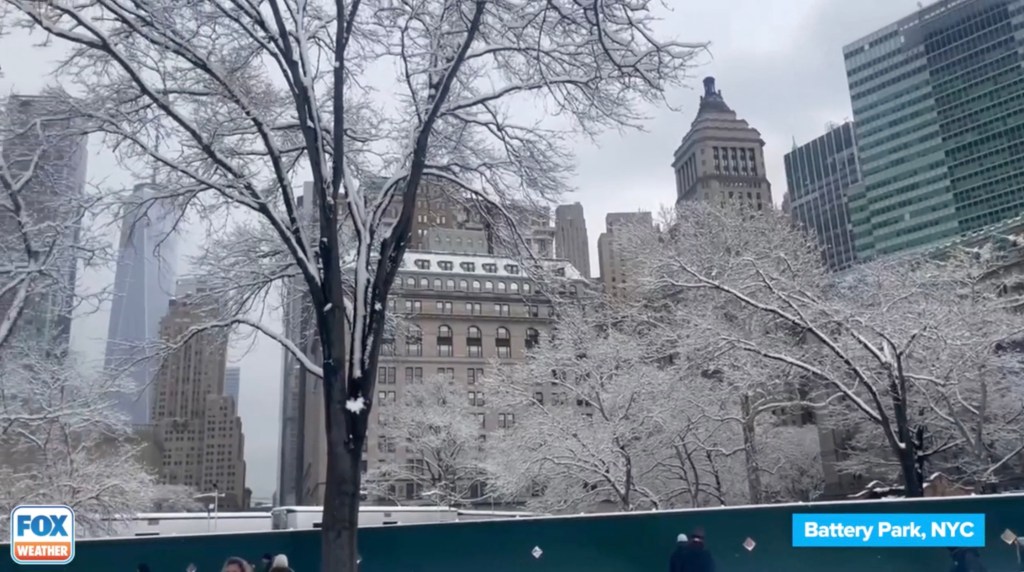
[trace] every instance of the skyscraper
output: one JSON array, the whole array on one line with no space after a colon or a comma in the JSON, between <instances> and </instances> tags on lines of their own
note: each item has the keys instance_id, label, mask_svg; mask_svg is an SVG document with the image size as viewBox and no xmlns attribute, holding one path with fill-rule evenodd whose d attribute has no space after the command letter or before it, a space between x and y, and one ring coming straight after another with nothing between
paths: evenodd
<instances>
[{"instance_id":1,"label":"skyscraper","mask_svg":"<svg viewBox=\"0 0 1024 572\"><path fill-rule=\"evenodd\" d=\"M557 258L567 260L586 278L590 279L590 261L589 244L586 223L583 206L579 202L557 206L555 213L555 250Z\"/></svg>"},{"instance_id":2,"label":"skyscraper","mask_svg":"<svg viewBox=\"0 0 1024 572\"><path fill-rule=\"evenodd\" d=\"M242 508L245 503L245 476L244 443L241 421L233 398L224 394L224 380L229 336L225 330L204 330L191 338L161 363L154 380L154 395L151 418L162 454L160 481L166 484L185 485L203 493L218 492L225 495L221 502L223 508ZM193 295L201 293L202 284L181 283L175 298L170 300L168 312L161 321L160 334L166 340L178 339L187 331L214 316L208 307L195 302Z\"/></svg>"},{"instance_id":3,"label":"skyscraper","mask_svg":"<svg viewBox=\"0 0 1024 572\"><path fill-rule=\"evenodd\" d=\"M629 282L631 274L628 263L624 258L617 244L621 238L616 236L632 227L643 226L653 226L653 218L651 212L638 212L634 213L610 213L606 215L606 232L600 235L598 241L598 250L601 281L606 292L613 295L620 295L629 291Z\"/></svg>"},{"instance_id":4,"label":"skyscraper","mask_svg":"<svg viewBox=\"0 0 1024 572\"><path fill-rule=\"evenodd\" d=\"M1021 24L1024 0L941 0L844 47L844 52L864 182L863 190L851 195L850 213L858 258L865 259L905 250L929 247L1024 212L1024 54L1019 47L1024 40Z\"/></svg>"},{"instance_id":5,"label":"skyscraper","mask_svg":"<svg viewBox=\"0 0 1024 572\"><path fill-rule=\"evenodd\" d=\"M14 95L8 99L0 125L0 157L16 183L22 181L19 191L0 187L0 287L13 283L13 277L19 270L31 266L26 251L26 237L41 260L45 260L43 271L34 273L35 287L31 289L12 339L51 351L64 352L69 342L78 257L75 251L79 241L81 210L85 184L87 155L86 150L87 137L81 133L67 107L58 97ZM15 305L16 291L0 294L0 322Z\"/></svg>"},{"instance_id":6,"label":"skyscraper","mask_svg":"<svg viewBox=\"0 0 1024 572\"><path fill-rule=\"evenodd\" d=\"M856 186L860 184L860 173L856 148L855 130L852 121L832 128L827 133L785 155L784 161L787 180L786 209L790 216L806 230L814 234L821 249L825 264L832 270L847 269L854 262L854 250L852 229L849 222L847 192L857 192Z\"/></svg>"},{"instance_id":7,"label":"skyscraper","mask_svg":"<svg viewBox=\"0 0 1024 572\"><path fill-rule=\"evenodd\" d=\"M167 312L168 302L174 293L177 258L177 237L173 228L175 218L163 202L153 201L155 186L148 184L135 185L132 194L124 209L105 359L106 367L114 369L129 367L127 373L132 385L132 391L124 396L119 405L120 411L127 415L133 424L141 425L149 422L152 391L150 386L157 366L156 360L145 360L159 340L160 321Z\"/></svg>"},{"instance_id":8,"label":"skyscraper","mask_svg":"<svg viewBox=\"0 0 1024 572\"><path fill-rule=\"evenodd\" d=\"M688 132L675 152L673 161L678 201L717 197L723 199L742 200L760 209L771 206L771 187L766 177L763 152L764 142L759 132L739 117L726 103L712 76L704 79L705 92L701 98L697 114Z\"/></svg>"},{"instance_id":9,"label":"skyscraper","mask_svg":"<svg viewBox=\"0 0 1024 572\"><path fill-rule=\"evenodd\" d=\"M227 367L225 371L224 390L224 395L232 397L237 407L239 402L240 382L240 367Z\"/></svg>"}]
</instances>

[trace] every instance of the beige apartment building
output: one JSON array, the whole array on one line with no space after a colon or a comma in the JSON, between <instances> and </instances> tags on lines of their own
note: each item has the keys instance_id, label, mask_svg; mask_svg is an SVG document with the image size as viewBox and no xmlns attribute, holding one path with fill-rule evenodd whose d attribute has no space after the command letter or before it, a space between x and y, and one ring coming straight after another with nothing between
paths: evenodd
<instances>
[{"instance_id":1,"label":"beige apartment building","mask_svg":"<svg viewBox=\"0 0 1024 572\"><path fill-rule=\"evenodd\" d=\"M515 421L510 413L490 410L480 383L494 362L509 363L518 360L549 331L554 311L547 299L539 292L520 263L510 258L481 255L411 251L407 253L388 304L388 309L402 320L394 338L385 341L380 355L376 396L364 453L363 474L385 463L396 464L403 461L404 447L380 439L379 420L387 414L389 405L402 398L403 388L429 377L443 375L455 380L465 391L467 402L479 411L481 435ZM326 457L323 426L322 385L318 380L307 384L304 423L306 465L304 469L301 505L322 505ZM550 271L582 283L583 277L566 261L543 261ZM403 503L418 502L421 491L412 486L395 492ZM479 498L485 492L480 490L472 495Z\"/></svg>"},{"instance_id":2,"label":"beige apartment building","mask_svg":"<svg viewBox=\"0 0 1024 572\"><path fill-rule=\"evenodd\" d=\"M609 213L606 217L606 232L600 235L598 241L598 252L600 271L600 279L605 292L613 296L622 296L629 292L634 274L629 267L629 262L621 247L616 245L620 240L622 233L639 226L654 226L653 218L651 212L638 212L634 213Z\"/></svg>"},{"instance_id":3,"label":"beige apartment building","mask_svg":"<svg viewBox=\"0 0 1024 572\"><path fill-rule=\"evenodd\" d=\"M759 132L739 117L725 102L721 92L715 89L715 78L709 77L704 80L705 93L701 98L697 114L688 132L675 152L672 166L675 173L677 201L706 199L713 197L741 199L759 209L771 208L772 201L771 188L766 176L763 148L765 144Z\"/></svg>"},{"instance_id":4,"label":"beige apartment building","mask_svg":"<svg viewBox=\"0 0 1024 572\"><path fill-rule=\"evenodd\" d=\"M161 455L159 478L161 483L189 486L199 493L222 493L219 503L222 509L243 508L245 503L245 481L244 440L241 423L233 397L222 395L228 345L228 333L224 330L209 330L197 334L163 361L154 379L154 398L151 417L156 445ZM194 301L195 285L181 283L177 298L170 300L168 312L161 322L161 338L167 341L179 339L189 329L211 319L211 313Z\"/></svg>"}]
</instances>

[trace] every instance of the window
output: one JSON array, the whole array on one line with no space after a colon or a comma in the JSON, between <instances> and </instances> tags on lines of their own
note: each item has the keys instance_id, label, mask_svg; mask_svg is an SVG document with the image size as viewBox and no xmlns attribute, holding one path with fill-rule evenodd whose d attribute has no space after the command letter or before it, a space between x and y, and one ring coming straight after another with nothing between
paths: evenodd
<instances>
[{"instance_id":1,"label":"window","mask_svg":"<svg viewBox=\"0 0 1024 572\"><path fill-rule=\"evenodd\" d=\"M430 260L422 259L418 259L414 261L415 267L421 270L430 270L431 266Z\"/></svg>"},{"instance_id":2,"label":"window","mask_svg":"<svg viewBox=\"0 0 1024 572\"><path fill-rule=\"evenodd\" d=\"M469 391L468 394L468 402L470 406L474 406L481 407L485 405L484 397L484 393L480 391Z\"/></svg>"},{"instance_id":3,"label":"window","mask_svg":"<svg viewBox=\"0 0 1024 572\"><path fill-rule=\"evenodd\" d=\"M533 397L534 401L539 405L543 405L544 403L544 396L543 392L534 392Z\"/></svg>"},{"instance_id":4,"label":"window","mask_svg":"<svg viewBox=\"0 0 1024 572\"><path fill-rule=\"evenodd\" d=\"M437 368L437 374L439 378L449 383L454 383L454 368Z\"/></svg>"},{"instance_id":5,"label":"window","mask_svg":"<svg viewBox=\"0 0 1024 572\"><path fill-rule=\"evenodd\" d=\"M467 331L467 343L468 357L473 358L482 358L482 331L476 326L470 326Z\"/></svg>"},{"instance_id":6,"label":"window","mask_svg":"<svg viewBox=\"0 0 1024 572\"><path fill-rule=\"evenodd\" d=\"M407 288L413 288L416 286L416 282L415 278L409 277L408 279L407 277L405 283Z\"/></svg>"},{"instance_id":7,"label":"window","mask_svg":"<svg viewBox=\"0 0 1024 572\"><path fill-rule=\"evenodd\" d=\"M405 300L405 312L408 314L417 314L421 313L422 309L422 302L419 300Z\"/></svg>"},{"instance_id":8,"label":"window","mask_svg":"<svg viewBox=\"0 0 1024 572\"><path fill-rule=\"evenodd\" d=\"M420 223L426 224L428 222L428 218L426 214L418 214L417 217L417 222Z\"/></svg>"},{"instance_id":9,"label":"window","mask_svg":"<svg viewBox=\"0 0 1024 572\"><path fill-rule=\"evenodd\" d=\"M515 282L511 282L509 285L509 289L511 293L518 293L519 291L519 283Z\"/></svg>"},{"instance_id":10,"label":"window","mask_svg":"<svg viewBox=\"0 0 1024 572\"><path fill-rule=\"evenodd\" d=\"M507 288L507 284L503 281L498 281L497 284L497 292L500 293L505 293Z\"/></svg>"},{"instance_id":11,"label":"window","mask_svg":"<svg viewBox=\"0 0 1024 572\"><path fill-rule=\"evenodd\" d=\"M438 357L453 357L453 350L452 329L446 325L442 325L438 327L437 340Z\"/></svg>"},{"instance_id":12,"label":"window","mask_svg":"<svg viewBox=\"0 0 1024 572\"><path fill-rule=\"evenodd\" d=\"M491 274L497 273L497 265L493 263L485 263L480 266L484 272Z\"/></svg>"},{"instance_id":13,"label":"window","mask_svg":"<svg viewBox=\"0 0 1024 572\"><path fill-rule=\"evenodd\" d=\"M506 316L504 317L510 316L510 306L507 304L495 304L494 307L495 313L501 316Z\"/></svg>"},{"instance_id":14,"label":"window","mask_svg":"<svg viewBox=\"0 0 1024 572\"><path fill-rule=\"evenodd\" d=\"M473 315L482 315L482 305L479 303L466 303L465 307L468 314Z\"/></svg>"},{"instance_id":15,"label":"window","mask_svg":"<svg viewBox=\"0 0 1024 572\"><path fill-rule=\"evenodd\" d=\"M419 287L423 289L428 289L429 287L429 279L424 277L425 278L420 278L419 283Z\"/></svg>"},{"instance_id":16,"label":"window","mask_svg":"<svg viewBox=\"0 0 1024 572\"><path fill-rule=\"evenodd\" d=\"M387 302L387 311L390 313L394 313L396 309L396 301L394 298L390 298Z\"/></svg>"},{"instance_id":17,"label":"window","mask_svg":"<svg viewBox=\"0 0 1024 572\"><path fill-rule=\"evenodd\" d=\"M496 336L495 340L498 357L503 359L507 359L511 358L511 337L508 329L504 327L499 327L496 332Z\"/></svg>"},{"instance_id":18,"label":"window","mask_svg":"<svg viewBox=\"0 0 1024 572\"><path fill-rule=\"evenodd\" d=\"M438 266L441 270L448 271L452 271L455 265L450 261L439 261Z\"/></svg>"},{"instance_id":19,"label":"window","mask_svg":"<svg viewBox=\"0 0 1024 572\"><path fill-rule=\"evenodd\" d=\"M506 264L504 268L508 274L516 275L520 274L520 266L513 264Z\"/></svg>"},{"instance_id":20,"label":"window","mask_svg":"<svg viewBox=\"0 0 1024 572\"><path fill-rule=\"evenodd\" d=\"M486 415L483 413L475 414L481 428L486 428ZM485 439L485 435L480 435L480 440L482 443Z\"/></svg>"},{"instance_id":21,"label":"window","mask_svg":"<svg viewBox=\"0 0 1024 572\"><path fill-rule=\"evenodd\" d=\"M439 291L443 289L443 282L440 278L435 278L433 281L433 289Z\"/></svg>"},{"instance_id":22,"label":"window","mask_svg":"<svg viewBox=\"0 0 1024 572\"><path fill-rule=\"evenodd\" d=\"M422 381L423 371L422 367L405 367L405 384L421 383Z\"/></svg>"},{"instance_id":23,"label":"window","mask_svg":"<svg viewBox=\"0 0 1024 572\"><path fill-rule=\"evenodd\" d=\"M378 452L387 452L392 453L396 451L396 444L394 439L389 439L384 436L378 436Z\"/></svg>"},{"instance_id":24,"label":"window","mask_svg":"<svg viewBox=\"0 0 1024 572\"><path fill-rule=\"evenodd\" d=\"M459 288L457 288L461 291L467 291L469 290L468 281L463 279L459 281Z\"/></svg>"},{"instance_id":25,"label":"window","mask_svg":"<svg viewBox=\"0 0 1024 572\"><path fill-rule=\"evenodd\" d=\"M494 285L492 281L489 280L484 282L484 291L487 292L492 292L494 289Z\"/></svg>"},{"instance_id":26,"label":"window","mask_svg":"<svg viewBox=\"0 0 1024 572\"><path fill-rule=\"evenodd\" d=\"M454 291L456 289L455 285L455 281L452 279L447 279L445 285L445 289L450 291Z\"/></svg>"},{"instance_id":27,"label":"window","mask_svg":"<svg viewBox=\"0 0 1024 572\"><path fill-rule=\"evenodd\" d=\"M465 272L475 272L475 263L471 262L460 262L460 268Z\"/></svg>"},{"instance_id":28,"label":"window","mask_svg":"<svg viewBox=\"0 0 1024 572\"><path fill-rule=\"evenodd\" d=\"M498 428L510 428L514 426L515 422L515 415L510 413L499 413L498 416Z\"/></svg>"},{"instance_id":29,"label":"window","mask_svg":"<svg viewBox=\"0 0 1024 572\"><path fill-rule=\"evenodd\" d=\"M475 385L482 381L484 370L481 368L468 368L467 371L467 385Z\"/></svg>"},{"instance_id":30,"label":"window","mask_svg":"<svg viewBox=\"0 0 1024 572\"><path fill-rule=\"evenodd\" d=\"M535 317L533 318L539 317L539 306L535 305L526 305L527 317Z\"/></svg>"},{"instance_id":31,"label":"window","mask_svg":"<svg viewBox=\"0 0 1024 572\"><path fill-rule=\"evenodd\" d=\"M396 383L396 367L378 367L378 383L384 385L392 385Z\"/></svg>"},{"instance_id":32,"label":"window","mask_svg":"<svg viewBox=\"0 0 1024 572\"><path fill-rule=\"evenodd\" d=\"M381 405L386 405L390 403L394 403L396 400L396 391L379 391L378 396L378 400Z\"/></svg>"},{"instance_id":33,"label":"window","mask_svg":"<svg viewBox=\"0 0 1024 572\"><path fill-rule=\"evenodd\" d=\"M406 355L418 357L422 356L422 331L416 326L412 326L406 336Z\"/></svg>"},{"instance_id":34,"label":"window","mask_svg":"<svg viewBox=\"0 0 1024 572\"><path fill-rule=\"evenodd\" d=\"M533 286L529 283L524 283L523 286L523 292L528 294L531 293L532 287Z\"/></svg>"},{"instance_id":35,"label":"window","mask_svg":"<svg viewBox=\"0 0 1024 572\"><path fill-rule=\"evenodd\" d=\"M525 345L526 349L532 349L539 345L539 333L536 329L532 328L528 328L526 332Z\"/></svg>"},{"instance_id":36,"label":"window","mask_svg":"<svg viewBox=\"0 0 1024 572\"><path fill-rule=\"evenodd\" d=\"M453 303L449 301L436 301L436 309L438 313L445 314L453 314Z\"/></svg>"},{"instance_id":37,"label":"window","mask_svg":"<svg viewBox=\"0 0 1024 572\"><path fill-rule=\"evenodd\" d=\"M472 285L472 291L475 292L480 292L481 290L481 285L480 281L477 280L473 280Z\"/></svg>"}]
</instances>

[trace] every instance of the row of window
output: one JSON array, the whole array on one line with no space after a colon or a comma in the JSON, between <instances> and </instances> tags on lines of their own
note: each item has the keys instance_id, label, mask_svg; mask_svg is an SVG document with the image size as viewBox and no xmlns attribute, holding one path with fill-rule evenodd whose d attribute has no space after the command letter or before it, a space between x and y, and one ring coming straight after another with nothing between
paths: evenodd
<instances>
[{"instance_id":1,"label":"row of window","mask_svg":"<svg viewBox=\"0 0 1024 572\"><path fill-rule=\"evenodd\" d=\"M393 366L382 366L378 368L377 384L382 385L396 385L397 368ZM404 367L404 378L406 384L418 384L423 382L423 367L411 367ZM484 370L481 368L467 368L467 375L466 377L468 385L475 385L483 380ZM455 376L454 368L449 368L441 367L436 370L437 375L445 379L449 382L454 382Z\"/></svg>"},{"instance_id":2,"label":"row of window","mask_svg":"<svg viewBox=\"0 0 1024 572\"><path fill-rule=\"evenodd\" d=\"M424 270L432 270L432 261L428 259L414 259L414 265L417 269ZM463 261L458 264L461 271L469 273L476 272L476 262ZM490 274L496 274L499 267L497 263L489 262L491 263L481 263L480 266L483 272ZM454 271L455 266L454 262L446 260L437 261L437 268L443 271ZM504 265L504 271L509 274L518 275L521 273L520 265L510 263Z\"/></svg>"},{"instance_id":3,"label":"row of window","mask_svg":"<svg viewBox=\"0 0 1024 572\"><path fill-rule=\"evenodd\" d=\"M410 315L421 314L423 310L422 300L404 300L404 312ZM437 314L453 315L455 304L450 301L439 300L435 302L435 310ZM493 307L493 315L504 317L511 317L511 304L495 303ZM481 303L467 302L464 306L466 314L479 316L483 315ZM524 305L524 317L540 318L541 313L539 305ZM549 306L547 314L549 318L554 316L554 308ZM394 304L389 304L392 310Z\"/></svg>"},{"instance_id":4,"label":"row of window","mask_svg":"<svg viewBox=\"0 0 1024 572\"><path fill-rule=\"evenodd\" d=\"M418 278L407 277L398 285L407 289L418 289L441 291L476 292L518 293L531 294L533 289L531 283L527 282L520 283L516 281L507 282L487 280L483 281L477 280L470 281L465 279L460 280L435 278L431 280L425 277Z\"/></svg>"}]
</instances>

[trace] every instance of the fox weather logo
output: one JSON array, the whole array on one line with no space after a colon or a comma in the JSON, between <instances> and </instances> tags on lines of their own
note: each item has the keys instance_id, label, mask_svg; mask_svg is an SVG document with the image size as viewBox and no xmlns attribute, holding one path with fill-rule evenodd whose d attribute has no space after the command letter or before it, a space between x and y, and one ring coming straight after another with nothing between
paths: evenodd
<instances>
[{"instance_id":1,"label":"fox weather logo","mask_svg":"<svg viewBox=\"0 0 1024 572\"><path fill-rule=\"evenodd\" d=\"M75 513L69 506L24 505L16 507L11 513L10 526L10 547L12 560L16 563L30 565L34 564L53 565L69 564L75 556Z\"/></svg>"}]
</instances>

